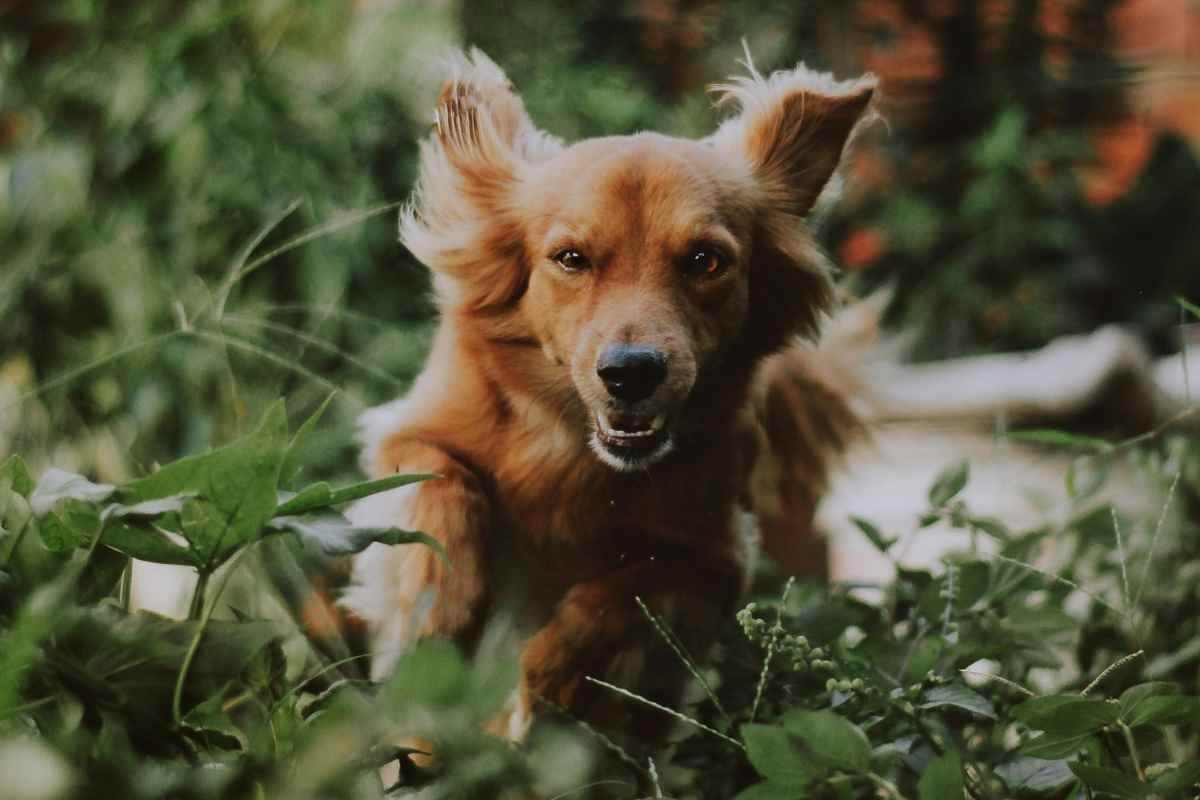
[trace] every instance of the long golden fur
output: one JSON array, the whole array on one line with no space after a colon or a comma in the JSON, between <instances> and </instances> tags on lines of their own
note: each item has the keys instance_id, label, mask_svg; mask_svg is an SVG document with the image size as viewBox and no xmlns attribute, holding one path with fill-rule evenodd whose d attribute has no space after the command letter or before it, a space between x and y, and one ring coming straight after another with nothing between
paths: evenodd
<instances>
[{"instance_id":1,"label":"long golden fur","mask_svg":"<svg viewBox=\"0 0 1200 800\"><path fill-rule=\"evenodd\" d=\"M683 668L649 629L635 598L663 618L692 653L702 654L739 599L747 578L747 534L761 528L766 548L788 568L804 568L804 546L828 462L858 425L837 387L822 377L820 355L805 347L834 299L829 268L804 223L873 96L873 81L838 82L800 67L765 78L754 72L718 89L739 111L705 140L687 140L650 133L588 140L567 146L535 127L500 69L478 51L457 58L438 101L433 136L422 145L419 187L400 224L402 241L432 272L441 321L426 367L407 396L366 415L366 466L375 476L404 471L439 473L441 478L370 499L352 511L359 521L424 530L443 542L454 568L448 570L424 548L372 548L359 557L345 603L372 631L375 677L385 676L403 649L419 636L446 636L473 648L488 620L502 615L521 641L522 686L502 730L520 739L540 700L598 724L653 738L669 721L584 680L594 675L671 706L685 683Z\"/></svg>"}]
</instances>

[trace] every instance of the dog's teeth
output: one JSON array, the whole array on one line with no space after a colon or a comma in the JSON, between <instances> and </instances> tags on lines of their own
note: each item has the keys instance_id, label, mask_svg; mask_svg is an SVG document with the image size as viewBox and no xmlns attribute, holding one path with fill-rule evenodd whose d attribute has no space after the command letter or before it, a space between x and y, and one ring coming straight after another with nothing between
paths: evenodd
<instances>
[{"instance_id":1,"label":"dog's teeth","mask_svg":"<svg viewBox=\"0 0 1200 800\"><path fill-rule=\"evenodd\" d=\"M652 421L649 427L651 431L658 431L663 427L666 421L666 414L658 414Z\"/></svg>"}]
</instances>

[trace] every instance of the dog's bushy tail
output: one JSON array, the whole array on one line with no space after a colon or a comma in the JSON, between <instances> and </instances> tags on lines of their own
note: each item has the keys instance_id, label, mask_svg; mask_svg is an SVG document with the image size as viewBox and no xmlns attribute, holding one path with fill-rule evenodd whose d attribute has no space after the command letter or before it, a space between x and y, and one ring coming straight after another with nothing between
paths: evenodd
<instances>
[{"instance_id":1,"label":"dog's bushy tail","mask_svg":"<svg viewBox=\"0 0 1200 800\"><path fill-rule=\"evenodd\" d=\"M880 310L886 299L872 297L843 307L826 326L826 336L816 346L797 343L769 357L759 371L754 394L754 409L764 440L751 485L751 503L757 516L764 550L789 574L826 577L828 564L825 542L813 528L817 506L828 487L831 473L850 444L866 437L867 429L860 412L866 403L866 384L859 378L862 365L877 346Z\"/></svg>"}]
</instances>

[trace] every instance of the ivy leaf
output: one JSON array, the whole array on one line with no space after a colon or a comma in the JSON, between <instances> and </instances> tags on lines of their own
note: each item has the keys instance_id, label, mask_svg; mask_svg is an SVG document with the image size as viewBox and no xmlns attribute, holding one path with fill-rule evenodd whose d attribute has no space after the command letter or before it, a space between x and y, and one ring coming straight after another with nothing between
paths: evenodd
<instances>
[{"instance_id":1,"label":"ivy leaf","mask_svg":"<svg viewBox=\"0 0 1200 800\"><path fill-rule=\"evenodd\" d=\"M108 484L97 484L80 475L55 468L51 468L46 471L33 489L29 499L35 516L42 517L50 513L58 504L67 500L75 500L87 503L97 503L106 499L116 491L116 487Z\"/></svg>"},{"instance_id":2,"label":"ivy leaf","mask_svg":"<svg viewBox=\"0 0 1200 800\"><path fill-rule=\"evenodd\" d=\"M949 750L939 758L929 763L921 775L918 785L918 797L922 800L962 800L964 789L964 779L960 756L957 751Z\"/></svg>"},{"instance_id":3,"label":"ivy leaf","mask_svg":"<svg viewBox=\"0 0 1200 800\"><path fill-rule=\"evenodd\" d=\"M1122 798L1144 798L1153 794L1153 787L1138 780L1134 777L1116 769L1094 765L1071 762L1069 766L1072 772L1090 788Z\"/></svg>"},{"instance_id":4,"label":"ivy leaf","mask_svg":"<svg viewBox=\"0 0 1200 800\"><path fill-rule=\"evenodd\" d=\"M922 701L917 708L928 709L946 706L952 706L960 708L975 714L995 720L997 716L991 702L981 695L963 684L954 683L946 685L934 687L923 693Z\"/></svg>"},{"instance_id":5,"label":"ivy leaf","mask_svg":"<svg viewBox=\"0 0 1200 800\"><path fill-rule=\"evenodd\" d=\"M951 465L943 470L936 478L928 493L928 498L931 505L936 508L944 506L964 489L969 479L969 462L963 460Z\"/></svg>"},{"instance_id":6,"label":"ivy leaf","mask_svg":"<svg viewBox=\"0 0 1200 800\"><path fill-rule=\"evenodd\" d=\"M784 715L781 720L787 731L802 742L812 760L824 767L859 774L868 772L870 768L871 747L866 737L858 727L839 715L826 711L793 711Z\"/></svg>"},{"instance_id":7,"label":"ivy leaf","mask_svg":"<svg viewBox=\"0 0 1200 800\"><path fill-rule=\"evenodd\" d=\"M334 557L350 555L360 552L373 543L392 545L420 543L433 549L444 562L450 564L442 544L432 537L424 533L393 528L356 527L344 516L336 512L327 511L305 516L282 516L271 519L267 524L271 530L294 533L304 545L315 547L327 556Z\"/></svg>"}]
</instances>

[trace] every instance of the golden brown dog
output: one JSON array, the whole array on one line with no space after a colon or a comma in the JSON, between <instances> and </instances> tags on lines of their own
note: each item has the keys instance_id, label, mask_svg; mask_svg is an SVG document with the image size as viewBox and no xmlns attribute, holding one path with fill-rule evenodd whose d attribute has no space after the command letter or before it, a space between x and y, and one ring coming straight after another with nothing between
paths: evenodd
<instances>
[{"instance_id":1,"label":"golden brown dog","mask_svg":"<svg viewBox=\"0 0 1200 800\"><path fill-rule=\"evenodd\" d=\"M487 619L503 615L521 640L522 684L505 732L519 739L540 699L599 725L654 737L669 720L584 679L592 675L668 705L678 702L686 672L647 624L636 598L665 620L692 653L702 654L734 608L747 579L747 533L760 527L768 550L793 569L824 481L826 463L856 426L843 398L822 376L818 357L797 342L814 336L833 295L828 266L804 224L872 97L870 79L840 83L802 68L764 78L755 72L719 88L740 110L705 140L688 140L647 133L564 144L535 128L502 72L480 52L458 58L438 100L434 135L422 147L419 188L401 220L401 240L433 272L441 321L426 367L407 396L364 417L370 473L433 472L443 477L368 500L352 511L357 521L422 530L442 541L453 565L449 570L425 548L375 546L359 557L345 604L368 624L373 640L375 677L385 676L405 647L419 636L446 636L473 647Z\"/></svg>"}]
</instances>

